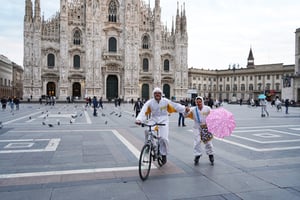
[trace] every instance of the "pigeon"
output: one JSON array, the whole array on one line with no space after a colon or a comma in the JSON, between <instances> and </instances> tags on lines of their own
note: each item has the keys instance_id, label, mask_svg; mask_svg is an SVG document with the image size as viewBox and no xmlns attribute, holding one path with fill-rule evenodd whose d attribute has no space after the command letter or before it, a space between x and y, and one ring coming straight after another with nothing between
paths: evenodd
<instances>
[{"instance_id":1,"label":"pigeon","mask_svg":"<svg viewBox=\"0 0 300 200\"><path fill-rule=\"evenodd\" d=\"M82 113L80 113L80 118L82 115Z\"/></svg>"},{"instance_id":2,"label":"pigeon","mask_svg":"<svg viewBox=\"0 0 300 200\"><path fill-rule=\"evenodd\" d=\"M121 113L120 115L117 117L121 117Z\"/></svg>"},{"instance_id":3,"label":"pigeon","mask_svg":"<svg viewBox=\"0 0 300 200\"><path fill-rule=\"evenodd\" d=\"M31 116L29 116L29 119L31 119Z\"/></svg>"},{"instance_id":4,"label":"pigeon","mask_svg":"<svg viewBox=\"0 0 300 200\"><path fill-rule=\"evenodd\" d=\"M102 114L103 118L105 115L103 112Z\"/></svg>"},{"instance_id":5,"label":"pigeon","mask_svg":"<svg viewBox=\"0 0 300 200\"><path fill-rule=\"evenodd\" d=\"M73 119L77 117L77 113L76 115L71 115L71 116Z\"/></svg>"},{"instance_id":6,"label":"pigeon","mask_svg":"<svg viewBox=\"0 0 300 200\"><path fill-rule=\"evenodd\" d=\"M44 114L44 112L40 113L43 114Z\"/></svg>"},{"instance_id":7,"label":"pigeon","mask_svg":"<svg viewBox=\"0 0 300 200\"><path fill-rule=\"evenodd\" d=\"M106 124L109 122L105 121L105 125Z\"/></svg>"},{"instance_id":8,"label":"pigeon","mask_svg":"<svg viewBox=\"0 0 300 200\"><path fill-rule=\"evenodd\" d=\"M2 122L0 122L0 129L3 127Z\"/></svg>"},{"instance_id":9,"label":"pigeon","mask_svg":"<svg viewBox=\"0 0 300 200\"><path fill-rule=\"evenodd\" d=\"M61 114L61 112L58 112L58 114Z\"/></svg>"},{"instance_id":10,"label":"pigeon","mask_svg":"<svg viewBox=\"0 0 300 200\"><path fill-rule=\"evenodd\" d=\"M113 111L109 114L111 115L115 113L115 111Z\"/></svg>"},{"instance_id":11,"label":"pigeon","mask_svg":"<svg viewBox=\"0 0 300 200\"><path fill-rule=\"evenodd\" d=\"M57 125L60 125L60 121L58 119L57 121Z\"/></svg>"},{"instance_id":12,"label":"pigeon","mask_svg":"<svg viewBox=\"0 0 300 200\"><path fill-rule=\"evenodd\" d=\"M70 122L71 125L73 123L71 119Z\"/></svg>"},{"instance_id":13,"label":"pigeon","mask_svg":"<svg viewBox=\"0 0 300 200\"><path fill-rule=\"evenodd\" d=\"M43 118L46 119L46 116Z\"/></svg>"},{"instance_id":14,"label":"pigeon","mask_svg":"<svg viewBox=\"0 0 300 200\"><path fill-rule=\"evenodd\" d=\"M52 124L48 124L49 127L53 127L53 125Z\"/></svg>"}]
</instances>

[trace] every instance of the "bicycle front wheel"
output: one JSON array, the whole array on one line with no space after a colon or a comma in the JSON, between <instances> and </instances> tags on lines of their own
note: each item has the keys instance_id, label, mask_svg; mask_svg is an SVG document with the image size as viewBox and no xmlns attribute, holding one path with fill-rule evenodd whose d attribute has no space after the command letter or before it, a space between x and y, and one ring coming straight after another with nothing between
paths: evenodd
<instances>
[{"instance_id":1,"label":"bicycle front wheel","mask_svg":"<svg viewBox=\"0 0 300 200\"><path fill-rule=\"evenodd\" d=\"M140 154L139 163L139 175L141 179L143 181L147 179L149 175L151 166L151 146L149 144L145 144L142 149Z\"/></svg>"}]
</instances>

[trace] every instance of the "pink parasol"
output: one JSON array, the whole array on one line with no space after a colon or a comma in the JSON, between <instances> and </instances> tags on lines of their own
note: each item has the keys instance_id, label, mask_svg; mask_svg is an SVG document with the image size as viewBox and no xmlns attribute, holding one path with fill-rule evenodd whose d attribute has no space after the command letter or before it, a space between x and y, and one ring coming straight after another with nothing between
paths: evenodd
<instances>
[{"instance_id":1,"label":"pink parasol","mask_svg":"<svg viewBox=\"0 0 300 200\"><path fill-rule=\"evenodd\" d=\"M213 135L220 138L224 138L226 136L232 135L231 134L236 126L236 125L233 114L230 112L223 108L218 108L216 109L212 109L206 119L206 121L208 129L209 132L213 133Z\"/></svg>"}]
</instances>

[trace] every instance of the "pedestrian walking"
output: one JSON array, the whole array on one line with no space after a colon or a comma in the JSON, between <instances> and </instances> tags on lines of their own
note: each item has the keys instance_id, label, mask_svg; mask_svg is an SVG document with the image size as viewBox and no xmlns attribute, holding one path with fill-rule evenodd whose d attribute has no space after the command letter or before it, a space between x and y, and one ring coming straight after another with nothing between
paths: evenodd
<instances>
[{"instance_id":1,"label":"pedestrian walking","mask_svg":"<svg viewBox=\"0 0 300 200\"><path fill-rule=\"evenodd\" d=\"M183 127L187 126L185 124L185 120L184 113L179 113L178 124L179 128L182 124L182 128ZM187 103L183 100L180 101L181 105L187 106Z\"/></svg>"},{"instance_id":2,"label":"pedestrian walking","mask_svg":"<svg viewBox=\"0 0 300 200\"><path fill-rule=\"evenodd\" d=\"M142 100L141 102L140 98L138 98L134 105L134 108L133 108L136 113L135 117L137 117L141 110L143 105Z\"/></svg>"},{"instance_id":3,"label":"pedestrian walking","mask_svg":"<svg viewBox=\"0 0 300 200\"><path fill-rule=\"evenodd\" d=\"M213 135L209 132L208 131L206 123L206 118L209 114L211 109L209 106L204 105L203 97L199 96L195 99L196 106L190 108L185 114L185 116L194 120L193 130L194 134L194 143L193 147L194 161L194 165L198 165L200 157L202 156L201 141L204 143L205 147L206 154L207 154L212 165L214 164L214 154L212 141Z\"/></svg>"},{"instance_id":4,"label":"pedestrian walking","mask_svg":"<svg viewBox=\"0 0 300 200\"><path fill-rule=\"evenodd\" d=\"M261 99L260 103L262 107L262 111L261 116L264 117L265 117L265 114L264 113L268 114L266 115L269 116L269 112L267 110L267 105L268 103L266 99Z\"/></svg>"},{"instance_id":5,"label":"pedestrian walking","mask_svg":"<svg viewBox=\"0 0 300 200\"><path fill-rule=\"evenodd\" d=\"M285 99L285 106L286 110L285 113L288 114L288 109L290 102L289 104L289 99Z\"/></svg>"},{"instance_id":6,"label":"pedestrian walking","mask_svg":"<svg viewBox=\"0 0 300 200\"><path fill-rule=\"evenodd\" d=\"M98 102L96 96L94 96L92 101L94 110L93 115L94 116L96 117L97 115L97 110Z\"/></svg>"}]
</instances>

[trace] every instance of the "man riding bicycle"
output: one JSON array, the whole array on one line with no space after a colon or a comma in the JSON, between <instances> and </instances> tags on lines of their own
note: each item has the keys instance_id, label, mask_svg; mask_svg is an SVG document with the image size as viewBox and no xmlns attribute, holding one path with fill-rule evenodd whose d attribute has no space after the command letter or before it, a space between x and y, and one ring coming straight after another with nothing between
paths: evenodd
<instances>
[{"instance_id":1,"label":"man riding bicycle","mask_svg":"<svg viewBox=\"0 0 300 200\"><path fill-rule=\"evenodd\" d=\"M147 116L151 115L148 124L152 124L157 123L166 124L165 126L161 126L159 130L160 132L161 139L160 140L160 149L159 149L162 156L162 161L164 165L167 161L168 147L169 121L169 113L177 112L181 112L181 113L185 112L185 106L184 106L179 103L172 102L172 101L166 98L162 98L162 90L158 87L153 90L153 98L150 99L145 103L137 117L135 123L139 125L147 120Z\"/></svg>"}]
</instances>

